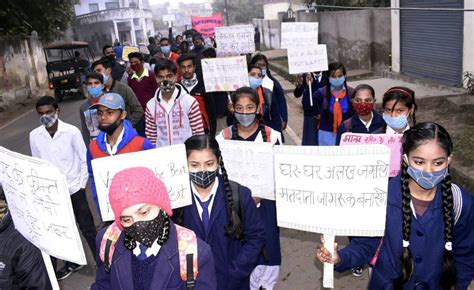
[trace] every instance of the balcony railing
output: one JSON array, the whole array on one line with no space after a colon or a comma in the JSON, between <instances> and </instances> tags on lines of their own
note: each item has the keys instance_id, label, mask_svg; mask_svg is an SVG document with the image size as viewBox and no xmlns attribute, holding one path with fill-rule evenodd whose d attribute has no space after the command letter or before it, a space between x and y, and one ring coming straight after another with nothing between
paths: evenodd
<instances>
[{"instance_id":1,"label":"balcony railing","mask_svg":"<svg viewBox=\"0 0 474 290\"><path fill-rule=\"evenodd\" d=\"M140 9L136 8L119 8L117 9L109 9L81 15L75 17L75 24L78 25L94 24L95 23L112 21L116 20L120 20L138 18L143 18L148 19L146 18L152 19L152 14L151 10Z\"/></svg>"}]
</instances>

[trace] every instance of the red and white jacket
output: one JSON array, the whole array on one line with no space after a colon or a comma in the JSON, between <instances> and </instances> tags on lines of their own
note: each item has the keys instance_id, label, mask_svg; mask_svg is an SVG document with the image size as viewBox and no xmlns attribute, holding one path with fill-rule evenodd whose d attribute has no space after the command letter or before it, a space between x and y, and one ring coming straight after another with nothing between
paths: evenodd
<instances>
[{"instance_id":1,"label":"red and white jacket","mask_svg":"<svg viewBox=\"0 0 474 290\"><path fill-rule=\"evenodd\" d=\"M146 126L145 130L146 136L157 147L161 147L178 144L183 144L186 139L194 135L204 134L203 122L198 103L195 98L189 95L181 85L177 84L170 100L173 104L168 106L162 98L160 88L156 91L154 97L147 102L146 111Z\"/></svg>"}]
</instances>

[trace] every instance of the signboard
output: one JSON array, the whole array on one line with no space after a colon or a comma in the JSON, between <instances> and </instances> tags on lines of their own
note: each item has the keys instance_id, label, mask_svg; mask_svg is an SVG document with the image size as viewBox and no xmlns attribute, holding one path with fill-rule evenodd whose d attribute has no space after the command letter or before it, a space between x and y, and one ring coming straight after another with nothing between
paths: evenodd
<instances>
[{"instance_id":1,"label":"signboard","mask_svg":"<svg viewBox=\"0 0 474 290\"><path fill-rule=\"evenodd\" d=\"M188 170L186 153L184 144L170 146L137 152L95 159L92 160L92 165L96 189L103 222L104 221L109 221L114 219L114 214L110 206L108 195L112 179L116 173L124 169L132 167L145 167L149 168L155 172L156 176L162 180L167 188L170 197L172 209L192 204L192 200Z\"/></svg>"},{"instance_id":2,"label":"signboard","mask_svg":"<svg viewBox=\"0 0 474 290\"><path fill-rule=\"evenodd\" d=\"M308 45L313 45L318 44L318 22L282 22L281 29L281 49L297 48Z\"/></svg>"},{"instance_id":3,"label":"signboard","mask_svg":"<svg viewBox=\"0 0 474 290\"><path fill-rule=\"evenodd\" d=\"M215 32L214 33L214 28L223 26L222 17L222 13L218 13L211 16L205 17L195 16L191 16L192 25L193 29L194 29L199 32L204 36L202 37L209 37L214 36Z\"/></svg>"},{"instance_id":4,"label":"signboard","mask_svg":"<svg viewBox=\"0 0 474 290\"><path fill-rule=\"evenodd\" d=\"M240 56L236 57L219 58L209 59L202 59L201 62L206 93L207 92L225 91L227 92L234 91L243 86L249 86L249 82L247 68L247 64L245 56Z\"/></svg>"},{"instance_id":5,"label":"signboard","mask_svg":"<svg viewBox=\"0 0 474 290\"><path fill-rule=\"evenodd\" d=\"M314 45L302 46L299 48L294 48L288 49L288 56L289 74L298 74L310 72L321 71L328 71L328 66L327 49L325 44L320 45Z\"/></svg>"},{"instance_id":6,"label":"signboard","mask_svg":"<svg viewBox=\"0 0 474 290\"><path fill-rule=\"evenodd\" d=\"M80 237L77 228L66 178L56 167L46 161L17 153L0 147L0 177L10 212L16 229L29 241L41 250L51 256L83 265L87 263Z\"/></svg>"},{"instance_id":7,"label":"signboard","mask_svg":"<svg viewBox=\"0 0 474 290\"><path fill-rule=\"evenodd\" d=\"M253 24L247 25L240 25L230 26L216 27L215 32L217 47L217 56L228 56L244 54L251 53L255 52L254 29Z\"/></svg>"}]
</instances>

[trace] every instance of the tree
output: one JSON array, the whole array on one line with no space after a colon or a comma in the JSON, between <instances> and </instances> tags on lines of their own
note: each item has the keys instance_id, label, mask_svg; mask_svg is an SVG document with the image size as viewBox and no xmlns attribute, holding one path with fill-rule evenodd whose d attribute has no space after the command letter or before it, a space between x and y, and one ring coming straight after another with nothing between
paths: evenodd
<instances>
[{"instance_id":1,"label":"tree","mask_svg":"<svg viewBox=\"0 0 474 290\"><path fill-rule=\"evenodd\" d=\"M263 6L262 1L246 0L227 0L227 11L230 23L226 25L231 25L241 23L251 23L253 18L263 18ZM217 0L212 4L214 12L221 12L223 15L223 19L225 19L225 0Z\"/></svg>"},{"instance_id":2,"label":"tree","mask_svg":"<svg viewBox=\"0 0 474 290\"><path fill-rule=\"evenodd\" d=\"M64 35L64 33L70 25L74 16L74 4L78 3L78 0L24 0L20 1L12 0L6 0L0 7L0 34L4 35L19 36L26 36L31 34L31 32L36 31L43 42L47 43Z\"/></svg>"}]
</instances>

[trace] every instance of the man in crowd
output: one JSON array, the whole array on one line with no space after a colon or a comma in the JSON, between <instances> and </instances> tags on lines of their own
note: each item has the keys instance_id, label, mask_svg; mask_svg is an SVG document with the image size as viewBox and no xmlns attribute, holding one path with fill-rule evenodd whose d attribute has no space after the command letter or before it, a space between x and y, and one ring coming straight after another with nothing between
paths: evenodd
<instances>
[{"instance_id":1,"label":"man in crowd","mask_svg":"<svg viewBox=\"0 0 474 290\"><path fill-rule=\"evenodd\" d=\"M32 156L49 161L59 169L66 177L67 181L75 218L80 230L85 238L92 253L96 253L96 249L95 238L97 233L92 215L88 205L85 190L88 179L88 175L86 159L86 148L79 129L74 126L61 121L59 117L60 110L56 101L53 97L45 96L37 100L36 108L40 121L42 125L30 132L30 144ZM59 281L66 278L73 272L77 271L84 266L66 261L64 267L55 273Z\"/></svg>"},{"instance_id":2,"label":"man in crowd","mask_svg":"<svg viewBox=\"0 0 474 290\"><path fill-rule=\"evenodd\" d=\"M156 40L155 37L151 36L148 40L149 40L149 45L147 47L151 56L155 55L159 50L159 46L156 44Z\"/></svg>"},{"instance_id":3,"label":"man in crowd","mask_svg":"<svg viewBox=\"0 0 474 290\"><path fill-rule=\"evenodd\" d=\"M141 105L132 89L125 83L120 82L110 77L112 72L112 64L106 59L100 59L92 64L92 68L94 71L102 74L104 78L103 80L104 88L105 92L115 93L121 95L125 102L125 109L127 113L127 117L135 128L144 115L144 111Z\"/></svg>"},{"instance_id":4,"label":"man in crowd","mask_svg":"<svg viewBox=\"0 0 474 290\"><path fill-rule=\"evenodd\" d=\"M146 114L146 135L148 139L158 147L167 146L177 144L183 144L185 140L191 136L204 133L203 123L198 103L195 98L189 95L183 87L177 83L177 66L170 60L164 59L157 62L155 69L155 73L159 88L152 99L147 103Z\"/></svg>"},{"instance_id":5,"label":"man in crowd","mask_svg":"<svg viewBox=\"0 0 474 290\"><path fill-rule=\"evenodd\" d=\"M127 76L126 69L125 65L122 64L118 62L116 58L117 58L116 53L114 49L111 45L105 45L102 50L103 52L104 58L108 59L111 64L111 75L114 81L125 81L126 83Z\"/></svg>"},{"instance_id":6,"label":"man in crowd","mask_svg":"<svg viewBox=\"0 0 474 290\"><path fill-rule=\"evenodd\" d=\"M98 125L98 118L96 109L89 109L93 104L97 103L100 97L104 93L103 76L102 74L93 71L87 75L86 84L88 92L88 97L86 101L82 103L79 110L81 123L81 129L84 142L87 147L92 139L96 138L99 133Z\"/></svg>"},{"instance_id":7,"label":"man in crowd","mask_svg":"<svg viewBox=\"0 0 474 290\"><path fill-rule=\"evenodd\" d=\"M96 109L99 120L99 126L100 132L96 139L92 140L87 151L87 164L91 181L92 195L97 207L98 212L100 213L99 205L91 162L94 159L120 154L140 151L154 148L154 146L146 139L137 135L130 122L126 120L127 112L125 109L125 103L122 97L115 93L106 93L100 97L98 102L91 107L91 109Z\"/></svg>"},{"instance_id":8,"label":"man in crowd","mask_svg":"<svg viewBox=\"0 0 474 290\"><path fill-rule=\"evenodd\" d=\"M216 134L216 110L214 101L214 97L212 93L206 93L203 80L196 75L196 58L194 54L189 53L181 56L178 60L179 68L182 78L179 83L184 87L189 94L195 98L198 102L203 120L203 124L206 132L213 136Z\"/></svg>"},{"instance_id":9,"label":"man in crowd","mask_svg":"<svg viewBox=\"0 0 474 290\"><path fill-rule=\"evenodd\" d=\"M177 60L180 56L180 55L171 51L171 46L170 42L168 38L161 38L160 41L160 51L156 54L154 56L155 58L168 59L172 61L176 64L177 64Z\"/></svg>"}]
</instances>

